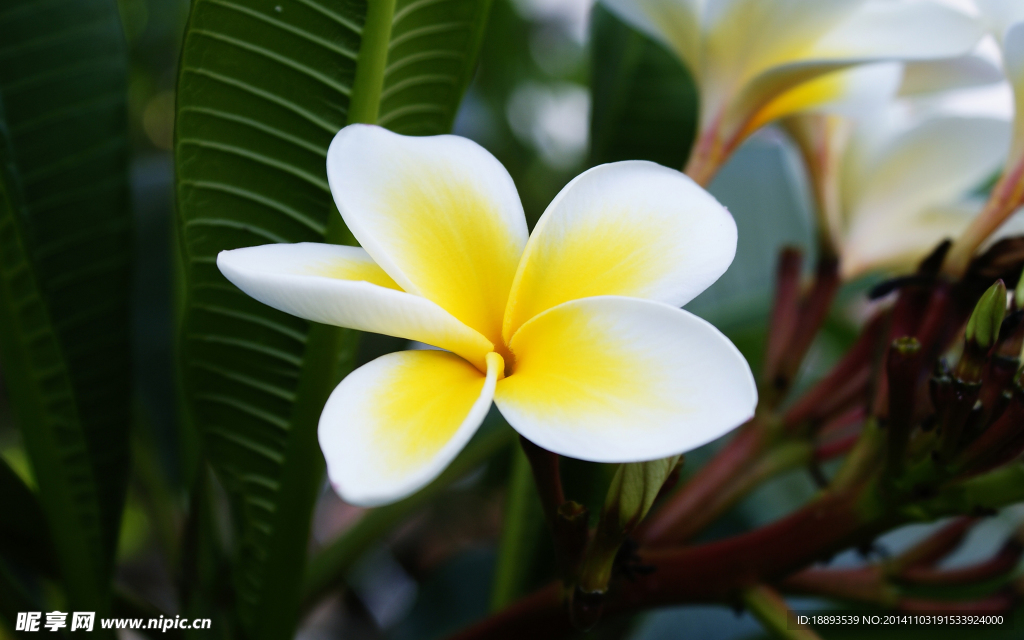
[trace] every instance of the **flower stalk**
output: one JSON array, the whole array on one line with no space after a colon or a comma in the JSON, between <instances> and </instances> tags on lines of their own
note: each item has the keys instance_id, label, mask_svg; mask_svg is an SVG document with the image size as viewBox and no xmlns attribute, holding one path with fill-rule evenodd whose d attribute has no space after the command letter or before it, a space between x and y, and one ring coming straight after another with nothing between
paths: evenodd
<instances>
[{"instance_id":1,"label":"flower stalk","mask_svg":"<svg viewBox=\"0 0 1024 640\"><path fill-rule=\"evenodd\" d=\"M588 512L584 506L576 502L566 500L561 480L559 465L559 456L536 445L524 437L520 437L521 448L528 461L533 474L534 481L555 547L555 553L560 575L567 585L575 580L588 537Z\"/></svg>"},{"instance_id":2,"label":"flower stalk","mask_svg":"<svg viewBox=\"0 0 1024 640\"><path fill-rule=\"evenodd\" d=\"M667 458L646 462L621 464L618 468L609 488L601 516L593 537L586 551L573 594L570 611L575 625L581 629L588 629L596 623L600 615L604 598L608 590L616 560L620 555L623 545L650 510L666 482L675 471L681 460L681 456L672 456Z\"/></svg>"},{"instance_id":3,"label":"flower stalk","mask_svg":"<svg viewBox=\"0 0 1024 640\"><path fill-rule=\"evenodd\" d=\"M712 119L709 126L701 128L698 138L694 143L691 153L682 171L701 186L708 186L731 155L737 144L735 140L727 141L723 139L720 127L724 115L720 113Z\"/></svg>"},{"instance_id":4,"label":"flower stalk","mask_svg":"<svg viewBox=\"0 0 1024 640\"><path fill-rule=\"evenodd\" d=\"M741 598L742 602L767 630L773 633L775 637L787 640L820 640L820 636L809 628L803 625L793 625L794 615L781 595L774 589L766 585L759 584L742 591Z\"/></svg>"},{"instance_id":5,"label":"flower stalk","mask_svg":"<svg viewBox=\"0 0 1024 640\"><path fill-rule=\"evenodd\" d=\"M922 366L921 343L914 337L904 337L895 339L889 349L887 361L888 399L889 400L887 426L889 433L887 451L886 471L889 478L896 478L903 472L908 443L914 423L916 394Z\"/></svg>"},{"instance_id":6,"label":"flower stalk","mask_svg":"<svg viewBox=\"0 0 1024 640\"><path fill-rule=\"evenodd\" d=\"M938 454L940 462L949 462L962 445L964 433L980 395L991 352L995 346L1006 309L1006 287L1000 279L987 290L975 307L966 327L963 351L954 369L951 382L948 387L949 391L943 394L938 414L940 444Z\"/></svg>"},{"instance_id":7,"label":"flower stalk","mask_svg":"<svg viewBox=\"0 0 1024 640\"><path fill-rule=\"evenodd\" d=\"M955 242L943 267L943 271L951 277L958 278L964 275L977 250L1024 202L1024 158L1020 158L1015 165L1007 169L993 188L983 210L978 214Z\"/></svg>"}]
</instances>

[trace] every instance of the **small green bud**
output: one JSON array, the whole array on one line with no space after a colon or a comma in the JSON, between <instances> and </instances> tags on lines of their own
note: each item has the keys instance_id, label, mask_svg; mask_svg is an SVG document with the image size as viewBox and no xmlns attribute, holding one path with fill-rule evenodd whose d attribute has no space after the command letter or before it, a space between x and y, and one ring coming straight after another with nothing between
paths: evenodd
<instances>
[{"instance_id":1,"label":"small green bud","mask_svg":"<svg viewBox=\"0 0 1024 640\"><path fill-rule=\"evenodd\" d=\"M606 498L605 513L617 513L619 526L626 530L630 529L645 517L666 480L679 462L680 456L673 456L668 458L636 463L625 463L620 466L613 479Z\"/></svg>"},{"instance_id":2,"label":"small green bud","mask_svg":"<svg viewBox=\"0 0 1024 640\"><path fill-rule=\"evenodd\" d=\"M609 488L599 522L582 564L577 584L580 592L591 595L606 592L615 558L622 544L649 511L663 486L681 460L681 455L661 459L634 463L624 463L619 466Z\"/></svg>"},{"instance_id":3,"label":"small green bud","mask_svg":"<svg viewBox=\"0 0 1024 640\"><path fill-rule=\"evenodd\" d=\"M1002 280L998 280L980 298L968 322L965 336L968 343L972 343L985 350L989 350L998 337L1000 327L1006 312L1006 287Z\"/></svg>"}]
</instances>

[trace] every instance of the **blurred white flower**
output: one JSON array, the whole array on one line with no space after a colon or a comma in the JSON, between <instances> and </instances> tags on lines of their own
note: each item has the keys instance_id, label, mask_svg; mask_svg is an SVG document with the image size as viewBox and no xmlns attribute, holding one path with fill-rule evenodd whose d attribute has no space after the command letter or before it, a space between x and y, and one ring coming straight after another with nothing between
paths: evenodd
<instances>
[{"instance_id":1,"label":"blurred white flower","mask_svg":"<svg viewBox=\"0 0 1024 640\"><path fill-rule=\"evenodd\" d=\"M580 163L587 150L589 134L590 94L585 87L569 83L545 84L526 82L515 89L506 106L507 117L513 131L522 142L535 148L546 163L554 168L565 169Z\"/></svg>"},{"instance_id":2,"label":"blurred white flower","mask_svg":"<svg viewBox=\"0 0 1024 640\"><path fill-rule=\"evenodd\" d=\"M947 97L965 90L907 97L915 92L943 88L938 84L921 80L930 73L943 78L940 63L926 69L910 69L900 86L903 98L895 101L876 88L862 92L860 99L861 111L844 116L835 114L798 114L784 119L784 126L798 144L807 166L823 236L822 246L837 253L844 278L852 278L874 269L909 270L944 239L958 237L983 207L984 202L971 194L999 169L1008 153L1011 124L1005 114L993 116L988 108L967 100L957 105ZM950 66L967 65L989 80L997 78L974 60L949 61ZM949 86L979 83L980 79L944 74ZM993 90L1003 85L998 83L983 88L971 87L969 91ZM844 73L871 73L869 68Z\"/></svg>"},{"instance_id":3,"label":"blurred white flower","mask_svg":"<svg viewBox=\"0 0 1024 640\"><path fill-rule=\"evenodd\" d=\"M514 0L515 5L521 15L531 19L556 23L568 34L579 43L583 43L586 39L590 13L595 0Z\"/></svg>"},{"instance_id":4,"label":"blurred white flower","mask_svg":"<svg viewBox=\"0 0 1024 640\"><path fill-rule=\"evenodd\" d=\"M975 18L963 12L931 1L833 0L602 0L612 11L637 28L657 39L678 55L692 73L700 89L699 134L686 172L700 183L708 183L720 165L743 139L764 124L784 116L845 100L859 88L844 83L855 76L832 75L826 80L813 81L833 72L856 65L889 60L922 60L952 57L970 52L984 32Z\"/></svg>"},{"instance_id":5,"label":"blurred white flower","mask_svg":"<svg viewBox=\"0 0 1024 640\"><path fill-rule=\"evenodd\" d=\"M1015 111L1012 139L1008 158L1001 176L993 188L989 198L981 212L956 240L945 265L947 272L957 276L964 272L976 250L993 235L1024 202L1024 118L1018 117L1024 107L1024 3L1019 0L974 0L980 19L998 43L1001 54L1003 71L1013 90Z\"/></svg>"}]
</instances>

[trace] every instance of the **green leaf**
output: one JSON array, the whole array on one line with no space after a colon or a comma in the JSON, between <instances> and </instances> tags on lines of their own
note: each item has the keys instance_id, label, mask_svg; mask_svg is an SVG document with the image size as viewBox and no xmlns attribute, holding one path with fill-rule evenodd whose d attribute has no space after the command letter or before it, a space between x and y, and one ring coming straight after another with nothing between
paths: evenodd
<instances>
[{"instance_id":1,"label":"green leaf","mask_svg":"<svg viewBox=\"0 0 1024 640\"><path fill-rule=\"evenodd\" d=\"M44 609L40 599L26 587L24 583L4 558L0 558L0 636L5 630L11 635L3 637L13 637L18 612L39 611Z\"/></svg>"},{"instance_id":2,"label":"green leaf","mask_svg":"<svg viewBox=\"0 0 1024 640\"><path fill-rule=\"evenodd\" d=\"M34 570L46 576L55 576L57 573L45 514L36 496L4 460L0 459L0 558L16 561L23 566Z\"/></svg>"},{"instance_id":3,"label":"green leaf","mask_svg":"<svg viewBox=\"0 0 1024 640\"><path fill-rule=\"evenodd\" d=\"M0 297L4 367L71 604L80 608L92 605L98 613L106 610L109 578L126 488L131 387L129 310L131 230L127 176L126 87L127 59L116 2L112 0L10 0L0 11L0 98L4 109L0 147L2 170L2 293Z\"/></svg>"},{"instance_id":4,"label":"green leaf","mask_svg":"<svg viewBox=\"0 0 1024 640\"><path fill-rule=\"evenodd\" d=\"M435 135L451 131L461 98L473 75L492 0L397 0L392 25L377 124L406 135Z\"/></svg>"},{"instance_id":5,"label":"green leaf","mask_svg":"<svg viewBox=\"0 0 1024 640\"><path fill-rule=\"evenodd\" d=\"M697 91L689 72L676 57L661 45L626 25L598 3L594 9L592 21L592 77L591 164L640 159L648 160L679 169L685 164L695 134L697 122Z\"/></svg>"},{"instance_id":6,"label":"green leaf","mask_svg":"<svg viewBox=\"0 0 1024 640\"><path fill-rule=\"evenodd\" d=\"M27 584L26 574L30 572L52 578L57 574L45 516L39 503L34 494L4 460L0 459L0 619L13 631L18 611L41 610L40 602L31 585Z\"/></svg>"},{"instance_id":7,"label":"green leaf","mask_svg":"<svg viewBox=\"0 0 1024 640\"><path fill-rule=\"evenodd\" d=\"M88 464L87 447L79 419L69 372L29 257L17 216L24 209L10 156L7 130L0 116L0 351L12 405L31 459L36 481L44 498L49 525L54 535L62 574L69 597L74 604L103 604L93 599L102 580L102 569L97 562L101 549L98 499L92 471ZM15 503L6 506L16 507L18 496L9 494L5 500ZM4 527L16 530L20 526L12 523Z\"/></svg>"},{"instance_id":8,"label":"green leaf","mask_svg":"<svg viewBox=\"0 0 1024 640\"><path fill-rule=\"evenodd\" d=\"M287 316L248 298L222 277L214 264L218 251L277 242L353 242L333 205L326 178L325 155L333 135L349 122L377 122L405 134L447 133L471 73L490 3L477 0L195 0L187 26L178 82L175 155L179 211L177 233L180 252L180 370L186 421L200 432L207 456L231 498L237 545L234 572L237 617L247 638L290 638L297 614L311 512L322 478L323 463L316 439L316 424L328 393L353 364L357 334Z\"/></svg>"}]
</instances>

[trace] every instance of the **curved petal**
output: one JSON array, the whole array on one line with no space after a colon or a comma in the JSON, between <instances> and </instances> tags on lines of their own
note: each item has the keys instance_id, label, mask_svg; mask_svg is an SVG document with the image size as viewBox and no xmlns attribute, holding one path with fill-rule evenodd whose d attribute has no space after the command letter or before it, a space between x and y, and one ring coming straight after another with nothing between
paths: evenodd
<instances>
[{"instance_id":1,"label":"curved petal","mask_svg":"<svg viewBox=\"0 0 1024 640\"><path fill-rule=\"evenodd\" d=\"M777 96L799 85L829 73L855 65L886 61L907 61L954 57L968 53L982 37L984 30L979 21L959 11L931 2L892 2L876 0L864 3L807 47L800 49L794 48L779 56L748 82L732 107L728 121L743 123ZM838 88L822 85L817 92L805 92L800 102L792 101L788 111L809 110L836 99Z\"/></svg>"},{"instance_id":2,"label":"curved petal","mask_svg":"<svg viewBox=\"0 0 1024 640\"><path fill-rule=\"evenodd\" d=\"M1013 24L1024 20L1024 4L1016 0L974 0L974 3L980 11L987 25L1001 40L1005 33Z\"/></svg>"},{"instance_id":3,"label":"curved petal","mask_svg":"<svg viewBox=\"0 0 1024 640\"><path fill-rule=\"evenodd\" d=\"M897 93L903 73L902 65L898 63L877 63L832 72L802 83L775 97L757 111L747 128L750 133L772 121L798 113L814 112L850 116L860 115L866 111L878 109L892 99Z\"/></svg>"},{"instance_id":4,"label":"curved petal","mask_svg":"<svg viewBox=\"0 0 1024 640\"><path fill-rule=\"evenodd\" d=\"M910 215L877 217L860 222L856 221L840 251L841 259L841 273L844 279L849 280L874 270L883 270L891 272L910 272L943 240L957 238L980 210L982 203L963 202L924 210Z\"/></svg>"},{"instance_id":5,"label":"curved petal","mask_svg":"<svg viewBox=\"0 0 1024 640\"><path fill-rule=\"evenodd\" d=\"M862 224L869 218L907 218L929 208L943 206L959 200L967 191L976 187L997 170L1005 158L1009 144L1010 124L1004 121L988 118L934 117L896 136L871 157L856 184L844 184L843 189L848 203L846 209L852 225Z\"/></svg>"},{"instance_id":6,"label":"curved petal","mask_svg":"<svg viewBox=\"0 0 1024 640\"><path fill-rule=\"evenodd\" d=\"M549 308L576 298L606 295L641 297L681 306L704 290L724 273L734 258L737 239L736 223L725 208L683 173L650 162L629 161L596 166L577 177L559 193L539 220L526 247L510 294L503 332L507 341L524 322Z\"/></svg>"},{"instance_id":7,"label":"curved petal","mask_svg":"<svg viewBox=\"0 0 1024 640\"><path fill-rule=\"evenodd\" d=\"M326 403L319 422L318 437L327 465L329 479L340 496L351 504L375 506L396 501L413 493L438 476L462 449L476 431L490 408L497 379L503 369L501 357L495 353L488 354L486 376L458 356L440 351L424 350L393 353L381 357L354 371L339 384Z\"/></svg>"},{"instance_id":8,"label":"curved petal","mask_svg":"<svg viewBox=\"0 0 1024 640\"><path fill-rule=\"evenodd\" d=\"M494 349L490 341L429 300L404 292L361 248L315 243L274 244L220 252L217 263L224 276L248 295L276 309L313 321L416 340L455 352L483 370L485 355Z\"/></svg>"},{"instance_id":9,"label":"curved petal","mask_svg":"<svg viewBox=\"0 0 1024 640\"><path fill-rule=\"evenodd\" d=\"M700 54L701 40L700 13L701 0L601 0L602 4L623 21L656 40L678 55L696 77L701 73Z\"/></svg>"},{"instance_id":10,"label":"curved petal","mask_svg":"<svg viewBox=\"0 0 1024 640\"><path fill-rule=\"evenodd\" d=\"M1003 81L1004 77L996 61L977 53L961 57L919 61L906 63L903 77L899 92L900 97L917 97L941 92L973 88L995 84Z\"/></svg>"},{"instance_id":11,"label":"curved petal","mask_svg":"<svg viewBox=\"0 0 1024 640\"><path fill-rule=\"evenodd\" d=\"M962 12L935 2L892 2L888 0L875 0L863 3L845 20L839 23L819 40L814 47L801 57L811 60L822 60L864 62L875 60L923 60L955 57L969 53L984 34L984 26L975 18Z\"/></svg>"},{"instance_id":12,"label":"curved petal","mask_svg":"<svg viewBox=\"0 0 1024 640\"><path fill-rule=\"evenodd\" d=\"M1003 43L1003 56L1004 66L1009 80L1013 88L1016 117L1014 121L1014 130L1011 156L1016 163L1024 154L1024 20L1011 26L1006 33Z\"/></svg>"},{"instance_id":13,"label":"curved petal","mask_svg":"<svg viewBox=\"0 0 1024 640\"><path fill-rule=\"evenodd\" d=\"M501 340L501 323L507 297L528 233L523 210L510 175L492 155L472 141L457 136L407 137L371 125L351 125L340 131L330 145L327 161L328 176L335 201L350 230L373 259L406 291L428 298L496 344Z\"/></svg>"},{"instance_id":14,"label":"curved petal","mask_svg":"<svg viewBox=\"0 0 1024 640\"><path fill-rule=\"evenodd\" d=\"M702 21L706 40L705 53L709 70L730 74L735 80L746 81L767 69L793 60L809 49L824 35L848 18L865 0L709 0Z\"/></svg>"},{"instance_id":15,"label":"curved petal","mask_svg":"<svg viewBox=\"0 0 1024 640\"><path fill-rule=\"evenodd\" d=\"M752 416L756 403L756 388L748 364L732 343L707 322L687 312L662 303L632 298L608 296L571 301L553 308L530 320L515 334L510 345L515 358L511 375L498 383L494 399L505 418L521 434L546 449L575 458L604 462L625 462L655 459L685 452L721 436Z\"/></svg>"}]
</instances>

